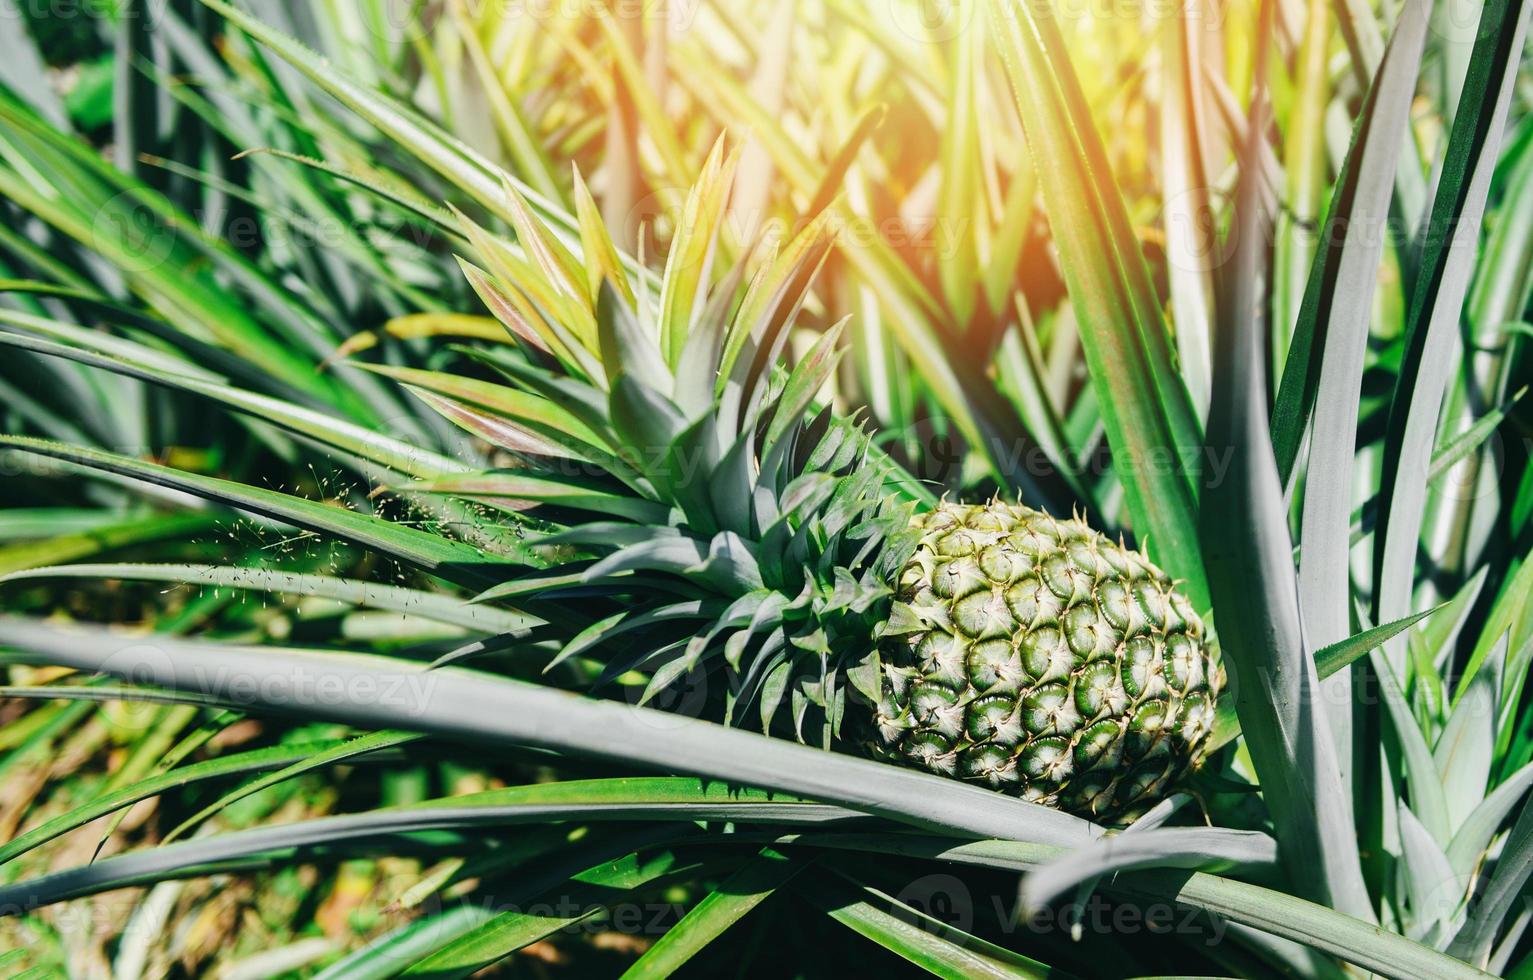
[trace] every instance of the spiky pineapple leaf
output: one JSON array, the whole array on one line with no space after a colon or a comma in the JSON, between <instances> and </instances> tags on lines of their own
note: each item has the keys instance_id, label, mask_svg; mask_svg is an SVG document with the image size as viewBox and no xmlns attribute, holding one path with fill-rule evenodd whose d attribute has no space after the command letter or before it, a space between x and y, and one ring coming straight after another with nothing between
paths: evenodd
<instances>
[{"instance_id":1,"label":"spiky pineapple leaf","mask_svg":"<svg viewBox=\"0 0 1533 980\"><path fill-rule=\"evenodd\" d=\"M1120 476L1136 531L1161 566L1185 583L1189 596L1200 611L1209 607L1208 584L1196 543L1199 428L1185 386L1173 367L1166 328L1137 242L1129 230L1128 219L1047 0L991 0L985 5L1029 140L1062 269L1081 325L1081 341L1109 440L1121 463Z\"/></svg>"},{"instance_id":2,"label":"spiky pineapple leaf","mask_svg":"<svg viewBox=\"0 0 1533 980\"><path fill-rule=\"evenodd\" d=\"M495 914L490 908L470 902L464 902L414 919L381 936L315 974L315 980L389 980L413 963L486 922Z\"/></svg>"},{"instance_id":3,"label":"spiky pineapple leaf","mask_svg":"<svg viewBox=\"0 0 1533 980\"><path fill-rule=\"evenodd\" d=\"M1378 679L1381 698L1400 743L1410 791L1413 811L1433 838L1443 844L1451 840L1452 828L1447 801L1441 780L1430 749L1392 667L1379 649L1375 648L1369 654L1374 673Z\"/></svg>"},{"instance_id":4,"label":"spiky pineapple leaf","mask_svg":"<svg viewBox=\"0 0 1533 980\"><path fill-rule=\"evenodd\" d=\"M1286 861L1298 861L1313 871L1300 886L1314 899L1367 920L1374 914L1362 873L1351 812L1314 662L1304 648L1298 590L1282 487L1270 446L1257 254L1266 226L1255 161L1267 110L1265 90L1257 90L1246 143L1241 152L1234 235L1235 251L1222 281L1208 445L1229 448L1229 463L1221 478L1206 473L1199 525L1200 542L1210 575L1217 629L1241 724Z\"/></svg>"},{"instance_id":5,"label":"spiky pineapple leaf","mask_svg":"<svg viewBox=\"0 0 1533 980\"><path fill-rule=\"evenodd\" d=\"M985 941L872 888L858 884L837 872L814 872L800 878L795 890L798 895L850 930L874 942L933 975L951 980L974 978L1008 979L1040 977L1048 971L1041 964L1013 951Z\"/></svg>"},{"instance_id":6,"label":"spiky pineapple leaf","mask_svg":"<svg viewBox=\"0 0 1533 980\"><path fill-rule=\"evenodd\" d=\"M491 58L463 4L454 4L449 7L450 16L491 112L502 143L506 149L516 170L550 202L564 203L565 193L553 173L553 167L545 148L514 99L510 98L496 71Z\"/></svg>"},{"instance_id":7,"label":"spiky pineapple leaf","mask_svg":"<svg viewBox=\"0 0 1533 980\"><path fill-rule=\"evenodd\" d=\"M47 173L57 186L29 182L19 173L0 166L0 186L29 211L105 259L149 307L185 323L177 328L196 340L213 341L250 360L291 387L338 408L359 421L376 421L397 414L398 404L385 389L360 377L347 377L341 386L311 370L337 341L333 329L226 242L207 233L196 221L147 185L115 169L81 141L56 132L18 108L0 92L0 122L6 126L15 154L30 153L30 158L11 157L33 175ZM232 290L201 270L205 259L245 292ZM264 317L252 316L251 297Z\"/></svg>"},{"instance_id":8,"label":"spiky pineapple leaf","mask_svg":"<svg viewBox=\"0 0 1533 980\"><path fill-rule=\"evenodd\" d=\"M29 437L0 435L0 447L67 461L90 468L180 490L233 507L361 544L460 584L492 584L495 568L510 569L518 566L465 543L433 533L320 502L213 477L209 477L95 449L76 447Z\"/></svg>"},{"instance_id":9,"label":"spiky pineapple leaf","mask_svg":"<svg viewBox=\"0 0 1533 980\"><path fill-rule=\"evenodd\" d=\"M172 790L210 780L233 777L280 768L343 744L338 740L284 744L221 756L163 772L97 796L83 804L45 821L0 846L0 863L7 862L31 850L95 820L143 800Z\"/></svg>"},{"instance_id":10,"label":"spiky pineapple leaf","mask_svg":"<svg viewBox=\"0 0 1533 980\"><path fill-rule=\"evenodd\" d=\"M1507 839L1506 845L1484 891L1472 905L1468 917L1449 947L1449 952L1474 964L1484 964L1489 956L1502 925L1512 910L1526 883L1533 874L1533 804L1525 804Z\"/></svg>"},{"instance_id":11,"label":"spiky pineapple leaf","mask_svg":"<svg viewBox=\"0 0 1533 980\"><path fill-rule=\"evenodd\" d=\"M363 734L334 746L323 749L274 771L259 776L226 793L182 820L161 838L158 846L167 846L237 802L278 784L330 766L349 763L374 753L404 746L420 740L422 736L417 733L385 730Z\"/></svg>"},{"instance_id":12,"label":"spiky pineapple leaf","mask_svg":"<svg viewBox=\"0 0 1533 980\"><path fill-rule=\"evenodd\" d=\"M494 214L511 224L512 219L502 180L509 180L569 247L579 247L577 227L562 210L532 189L509 177L474 150L413 111L336 70L314 52L251 15L220 0L200 0L224 20L250 35L299 71L311 81L387 136L393 143L432 168Z\"/></svg>"},{"instance_id":13,"label":"spiky pineapple leaf","mask_svg":"<svg viewBox=\"0 0 1533 980\"><path fill-rule=\"evenodd\" d=\"M435 493L458 497L481 498L511 507L546 505L620 517L645 525L666 525L670 517L670 509L663 504L596 486L586 480L520 471L489 471L410 482L397 487L402 493Z\"/></svg>"},{"instance_id":14,"label":"spiky pineapple leaf","mask_svg":"<svg viewBox=\"0 0 1533 980\"><path fill-rule=\"evenodd\" d=\"M0 583L63 577L80 577L135 581L165 582L217 589L250 590L324 599L430 619L480 632L524 634L540 620L517 612L471 603L438 592L355 579L261 567L207 565L124 563L50 565L0 575Z\"/></svg>"},{"instance_id":15,"label":"spiky pineapple leaf","mask_svg":"<svg viewBox=\"0 0 1533 980\"><path fill-rule=\"evenodd\" d=\"M1426 4L1410 3L1403 8L1378 71L1370 85L1328 207L1325 226L1293 332L1272 413L1273 442L1280 473L1286 483L1291 478L1311 416L1318 409L1344 421L1349 410L1355 427L1356 402L1352 399L1361 382L1362 359L1394 181L1423 50L1427 19ZM1337 453L1330 448L1348 434L1317 422L1313 431L1321 443L1311 448L1312 466L1320 475L1331 475ZM1349 459L1355 440L1348 437L1346 447Z\"/></svg>"},{"instance_id":16,"label":"spiky pineapple leaf","mask_svg":"<svg viewBox=\"0 0 1533 980\"><path fill-rule=\"evenodd\" d=\"M1205 420L1211 391L1214 277L1219 247L1208 169L1213 139L1202 81L1206 55L1198 39L1198 23L1185 6L1170 10L1162 26L1166 89L1160 109L1160 129L1165 205L1163 217L1168 255L1167 274L1180 368L1196 411Z\"/></svg>"},{"instance_id":17,"label":"spiky pineapple leaf","mask_svg":"<svg viewBox=\"0 0 1533 980\"><path fill-rule=\"evenodd\" d=\"M680 848L664 848L648 852L637 852L585 869L545 894L534 896L526 911L511 910L500 913L403 971L401 977L463 978L501 961L519 949L597 914L637 890L660 888L667 883L730 869L733 861L715 852L697 858Z\"/></svg>"},{"instance_id":18,"label":"spiky pineapple leaf","mask_svg":"<svg viewBox=\"0 0 1533 980\"><path fill-rule=\"evenodd\" d=\"M1490 0L1482 9L1473 57L1470 61L1420 250L1421 259L1407 315L1403 357L1391 402L1382 462L1379 523L1374 550L1374 613L1378 619L1394 619L1408 611L1415 575L1417 549L1426 506L1426 488L1418 477L1431 458L1447 378L1453 363L1451 352L1460 335L1457 328L1470 282L1481 223L1520 66L1530 6L1525 0Z\"/></svg>"},{"instance_id":19,"label":"spiky pineapple leaf","mask_svg":"<svg viewBox=\"0 0 1533 980\"><path fill-rule=\"evenodd\" d=\"M1310 130L1301 138L1291 129L1289 154L1301 157L1304 165L1294 177L1306 186L1288 189L1291 199L1281 225L1277 284L1283 301L1275 304L1274 354L1284 354L1282 376L1270 424L1280 479L1287 485L1309 415L1310 452L1300 528L1299 596L1306 642L1311 648L1344 642L1350 631L1349 534L1360 395L1378 265L1385 239L1385 222L1400 149L1406 135L1426 31L1427 3L1414 2L1403 9L1377 77L1369 89L1326 219L1326 234L1313 240L1292 208L1313 210L1318 206L1321 160L1314 95L1324 89L1323 34L1316 34L1325 12L1312 5L1303 109L1311 118L1292 121ZM1337 710L1327 719L1343 762L1343 785L1350 785L1353 723L1349 712ZM1329 704L1341 705L1351 701L1352 676L1341 672L1323 684ZM1303 272L1298 266L1312 253L1313 257L1302 299L1296 296Z\"/></svg>"},{"instance_id":20,"label":"spiky pineapple leaf","mask_svg":"<svg viewBox=\"0 0 1533 980\"><path fill-rule=\"evenodd\" d=\"M207 515L190 513L147 513L122 520L111 519L111 514L101 525L25 541L17 541L0 547L0 575L12 574L27 569L83 559L105 551L168 540L178 540L216 529L217 520Z\"/></svg>"},{"instance_id":21,"label":"spiky pineapple leaf","mask_svg":"<svg viewBox=\"0 0 1533 980\"><path fill-rule=\"evenodd\" d=\"M469 467L456 460L327 413L282 399L237 387L203 369L125 339L97 333L56 321L0 310L0 323L59 339L55 341L0 330L0 344L56 356L167 387L187 391L314 440L364 461L419 477L464 471Z\"/></svg>"},{"instance_id":22,"label":"spiky pineapple leaf","mask_svg":"<svg viewBox=\"0 0 1533 980\"><path fill-rule=\"evenodd\" d=\"M1447 849L1448 859L1457 875L1468 876L1481 859L1505 820L1522 800L1533 785L1533 763L1529 763L1514 773L1483 798L1458 827Z\"/></svg>"},{"instance_id":23,"label":"spiky pineapple leaf","mask_svg":"<svg viewBox=\"0 0 1533 980\"><path fill-rule=\"evenodd\" d=\"M1040 910L1080 884L1099 878L1142 868L1184 867L1212 871L1236 868L1253 870L1274 866L1278 860L1277 842L1265 833L1214 828L1168 828L1142 833L1137 831L1108 837L1048 863L1024 877L1020 897L1026 911Z\"/></svg>"},{"instance_id":24,"label":"spiky pineapple leaf","mask_svg":"<svg viewBox=\"0 0 1533 980\"><path fill-rule=\"evenodd\" d=\"M691 186L666 258L659 304L659 346L662 358L673 370L678 366L694 323L707 298L707 288L718 243L719 227L730 191L739 156L738 148L726 156L722 137L713 147L698 178Z\"/></svg>"},{"instance_id":25,"label":"spiky pineapple leaf","mask_svg":"<svg viewBox=\"0 0 1533 980\"><path fill-rule=\"evenodd\" d=\"M1318 677L1325 679L1358 660L1390 639L1442 609L1444 605L1440 605L1390 623L1364 630L1341 641L1326 646L1316 652L1314 658Z\"/></svg>"},{"instance_id":26,"label":"spiky pineapple leaf","mask_svg":"<svg viewBox=\"0 0 1533 980\"><path fill-rule=\"evenodd\" d=\"M928 828L1063 844L1081 844L1101 834L1092 824L1062 812L920 772L820 750L651 709L592 699L528 683L450 667L424 672L419 664L393 658L260 647L256 648L162 638L150 650L139 640L100 630L65 629L14 618L0 619L0 641L55 663L87 670L132 674L136 679L211 696L250 691L240 678L274 678L265 706L365 726L396 727L403 722L412 730L492 743L542 746L710 777L734 784L775 789ZM293 685L286 679L319 671L341 684L384 685L408 704L318 698L312 685Z\"/></svg>"},{"instance_id":27,"label":"spiky pineapple leaf","mask_svg":"<svg viewBox=\"0 0 1533 980\"><path fill-rule=\"evenodd\" d=\"M684 965L709 943L790 882L807 866L805 860L790 858L771 848L766 848L708 893L623 973L625 980L668 975Z\"/></svg>"},{"instance_id":28,"label":"spiky pineapple leaf","mask_svg":"<svg viewBox=\"0 0 1533 980\"><path fill-rule=\"evenodd\" d=\"M1458 878L1441 846L1402 801L1397 808L1401 840L1403 875L1412 913L1411 937L1434 943L1438 929L1454 912L1458 903Z\"/></svg>"},{"instance_id":29,"label":"spiky pineapple leaf","mask_svg":"<svg viewBox=\"0 0 1533 980\"><path fill-rule=\"evenodd\" d=\"M1000 477L1026 482L1030 476L1016 460L1020 431L1003 400L985 398L980 384L966 379L945 350L941 335L932 325L943 317L942 305L888 243L879 238L857 235L838 237L836 244L883 307L885 321L913 362L921 364L923 376L944 412L970 445L984 454L988 466ZM869 220L843 200L835 200L845 169L851 165L861 141L876 123L876 109L865 110L852 137L824 171L819 173L778 119L765 112L738 81L717 72L705 54L692 45L682 45L675 52L680 79L716 118L730 126L743 119L769 152L775 168L801 193L813 195L814 206L824 208L835 221L854 228Z\"/></svg>"}]
</instances>

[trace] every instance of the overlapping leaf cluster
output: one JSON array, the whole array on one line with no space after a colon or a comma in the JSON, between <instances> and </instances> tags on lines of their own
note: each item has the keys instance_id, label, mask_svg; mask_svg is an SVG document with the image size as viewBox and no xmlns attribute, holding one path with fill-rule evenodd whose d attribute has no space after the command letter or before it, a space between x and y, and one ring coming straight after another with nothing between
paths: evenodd
<instances>
[{"instance_id":1,"label":"overlapping leaf cluster","mask_svg":"<svg viewBox=\"0 0 1533 980\"><path fill-rule=\"evenodd\" d=\"M872 643L887 616L892 583L914 544L901 485L916 500L930 499L876 451L856 424L814 405L836 368L840 329L827 331L788 372L779 367L791 327L830 245L825 222L812 218L796 236L764 259L742 292L743 262L716 287L709 283L717 214L728 195L735 161L717 146L686 206L697 217L676 237L655 296L648 281L628 275L583 183L579 182L581 257L566 248L507 185L520 250L464 217L465 233L488 268L463 263L478 296L520 344L516 352L488 351L477 354L507 385L406 368L375 368L410 387L448 419L521 461L515 469L464 474L407 484L405 491L476 497L556 523L534 543L576 556L546 573L518 576L479 595L479 602L536 596L541 606L559 607L570 595L605 603L550 661L549 668L600 647L607 661L597 685L637 670L649 678L640 703L695 673L726 679L722 719L736 724L754 714L765 731L784 708L798 737L829 747L844 713L848 683L876 698L878 671ZM586 513L579 521L543 517L549 510Z\"/></svg>"}]
</instances>

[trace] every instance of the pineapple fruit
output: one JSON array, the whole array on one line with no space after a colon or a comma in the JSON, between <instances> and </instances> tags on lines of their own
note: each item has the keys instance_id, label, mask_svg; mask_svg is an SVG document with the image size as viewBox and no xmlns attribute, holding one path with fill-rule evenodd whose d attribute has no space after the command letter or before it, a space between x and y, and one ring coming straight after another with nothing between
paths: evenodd
<instances>
[{"instance_id":1,"label":"pineapple fruit","mask_svg":"<svg viewBox=\"0 0 1533 980\"><path fill-rule=\"evenodd\" d=\"M1196 761L1212 729L1219 678L1196 613L1163 573L1138 553L1112 543L1080 520L1061 521L1022 505L995 501L983 505L943 504L914 518L921 540L899 576L898 597L903 620L919 625L910 632L884 638L883 677L870 743L876 754L935 772L969 780L1085 815L1109 817L1132 811L1160 797L1167 785Z\"/></svg>"}]
</instances>

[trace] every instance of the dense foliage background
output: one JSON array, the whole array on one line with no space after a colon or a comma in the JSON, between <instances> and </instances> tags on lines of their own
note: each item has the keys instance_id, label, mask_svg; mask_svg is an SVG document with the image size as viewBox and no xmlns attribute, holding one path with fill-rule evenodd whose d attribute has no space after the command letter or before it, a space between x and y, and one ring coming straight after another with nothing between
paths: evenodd
<instances>
[{"instance_id":1,"label":"dense foliage background","mask_svg":"<svg viewBox=\"0 0 1533 980\"><path fill-rule=\"evenodd\" d=\"M1527 405L1533 252L1533 121L1524 0L941 4L906 0L258 3L0 0L0 411L0 601L6 682L0 720L1 975L141 976L567 975L835 975L850 972L1129 976L1162 959L1186 973L1340 975L1342 960L1389 976L1530 975L1528 880L1533 867L1533 714L1524 682L1533 653L1533 418ZM536 507L503 480L560 421L547 402L503 396L508 371L540 363L526 320L593 320L602 275L623 280L667 317L677 281L742 294L754 277L803 289L783 359L837 415L865 421L883 457L916 477L890 491L912 503L1011 495L1145 547L1217 632L1230 682L1209 764L1133 830L1080 851L1099 831L955 795L884 787L876 766L790 757L707 730L685 689L654 701L684 720L597 744L496 735L497 720L553 731L562 712L509 685L500 720L448 702L395 715L271 711L287 651L346 653L380 676L449 659L504 678L600 694L625 707L653 694L645 637L572 642L530 587L485 596L451 569L466 547L492 557L496 582L586 555L527 543L572 525L570 493ZM240 704L189 694L162 669L112 659L143 645L211 663L234 647L270 652ZM825 230L822 265L801 283L782 259ZM475 265L526 292L499 305ZM835 371L814 375L822 342L844 354ZM115 623L131 641L66 630Z\"/></svg>"}]
</instances>

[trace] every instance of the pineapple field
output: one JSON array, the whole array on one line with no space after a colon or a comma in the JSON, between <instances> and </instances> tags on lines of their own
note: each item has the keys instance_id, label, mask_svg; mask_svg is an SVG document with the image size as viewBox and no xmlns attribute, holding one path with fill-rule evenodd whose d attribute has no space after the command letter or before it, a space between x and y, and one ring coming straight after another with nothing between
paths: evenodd
<instances>
[{"instance_id":1,"label":"pineapple field","mask_svg":"<svg viewBox=\"0 0 1533 980\"><path fill-rule=\"evenodd\" d=\"M1528 0L764 0L0 0L0 979L745 977L1533 977L1533 316L1533 79Z\"/></svg>"}]
</instances>

